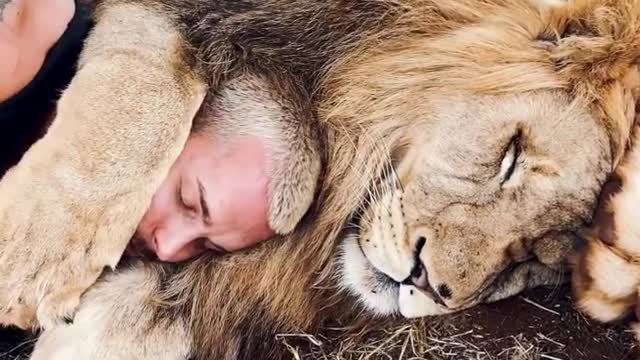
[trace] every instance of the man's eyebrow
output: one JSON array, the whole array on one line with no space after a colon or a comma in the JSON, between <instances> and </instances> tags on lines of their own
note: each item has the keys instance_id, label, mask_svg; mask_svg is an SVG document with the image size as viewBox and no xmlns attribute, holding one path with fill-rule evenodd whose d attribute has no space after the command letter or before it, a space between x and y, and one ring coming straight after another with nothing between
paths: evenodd
<instances>
[{"instance_id":1,"label":"man's eyebrow","mask_svg":"<svg viewBox=\"0 0 640 360\"><path fill-rule=\"evenodd\" d=\"M211 221L210 217L210 213L208 205L206 201L205 194L206 196L206 191L203 186L199 179L196 179L197 181L200 198L200 203L203 213L203 218L205 222L209 224Z\"/></svg>"}]
</instances>

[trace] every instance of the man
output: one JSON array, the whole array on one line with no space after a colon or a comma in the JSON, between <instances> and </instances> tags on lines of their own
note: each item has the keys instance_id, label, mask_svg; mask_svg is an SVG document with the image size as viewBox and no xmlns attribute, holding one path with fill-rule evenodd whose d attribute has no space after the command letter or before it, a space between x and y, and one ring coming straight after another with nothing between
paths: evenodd
<instances>
[{"instance_id":1,"label":"man","mask_svg":"<svg viewBox=\"0 0 640 360\"><path fill-rule=\"evenodd\" d=\"M84 39L88 33L91 23L88 9L72 0L0 0L0 80L0 176L11 166L15 164L35 140L41 136L46 128L60 93L69 83L75 71L76 62Z\"/></svg>"},{"instance_id":2,"label":"man","mask_svg":"<svg viewBox=\"0 0 640 360\"><path fill-rule=\"evenodd\" d=\"M266 157L259 141L247 137L223 143L214 138L211 127L201 126L189 138L182 153L172 167L166 179L156 193L127 250L129 256L156 255L160 260L172 262L183 261L208 250L227 252L250 246L275 235L267 220L267 190L268 182ZM89 8L73 0L0 0L0 156L0 176L20 159L22 155L45 130L59 94L68 84L74 74L77 58L91 25ZM204 124L213 119L201 119Z\"/></svg>"}]
</instances>

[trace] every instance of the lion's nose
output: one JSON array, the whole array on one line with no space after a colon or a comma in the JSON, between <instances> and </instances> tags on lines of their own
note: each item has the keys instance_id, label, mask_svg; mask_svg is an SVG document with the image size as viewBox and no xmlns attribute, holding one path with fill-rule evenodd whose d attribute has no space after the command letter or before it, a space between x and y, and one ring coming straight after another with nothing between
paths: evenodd
<instances>
[{"instance_id":1,"label":"lion's nose","mask_svg":"<svg viewBox=\"0 0 640 360\"><path fill-rule=\"evenodd\" d=\"M416 243L415 254L415 263L410 275L402 284L412 285L425 293L437 303L442 306L446 306L442 298L451 298L451 289L445 284L441 284L438 288L437 292L431 285L428 279L428 272L419 256L426 242L425 237L420 237Z\"/></svg>"},{"instance_id":2,"label":"lion's nose","mask_svg":"<svg viewBox=\"0 0 640 360\"><path fill-rule=\"evenodd\" d=\"M442 306L446 306L442 298L434 289L429 282L428 277L427 271L420 260L416 265L412 271L410 276L403 282L403 284L412 285L433 299L433 301Z\"/></svg>"}]
</instances>

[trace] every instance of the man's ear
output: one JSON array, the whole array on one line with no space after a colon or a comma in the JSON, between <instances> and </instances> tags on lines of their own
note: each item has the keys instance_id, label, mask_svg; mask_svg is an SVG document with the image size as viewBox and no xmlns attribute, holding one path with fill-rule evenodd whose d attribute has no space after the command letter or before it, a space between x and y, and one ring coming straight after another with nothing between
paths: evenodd
<instances>
[{"instance_id":1,"label":"man's ear","mask_svg":"<svg viewBox=\"0 0 640 360\"><path fill-rule=\"evenodd\" d=\"M640 0L570 0L563 6L556 6L549 10L548 26L541 40L549 50L553 65L560 76L568 85L573 95L592 104L603 120L610 134L613 166L618 164L630 139L631 128L636 116L636 104L640 95L640 75L638 69L638 61L640 57Z\"/></svg>"}]
</instances>

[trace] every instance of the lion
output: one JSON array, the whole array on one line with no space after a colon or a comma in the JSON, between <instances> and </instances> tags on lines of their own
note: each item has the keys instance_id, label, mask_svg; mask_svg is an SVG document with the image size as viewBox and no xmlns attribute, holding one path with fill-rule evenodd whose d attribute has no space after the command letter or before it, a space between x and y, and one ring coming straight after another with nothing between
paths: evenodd
<instances>
[{"instance_id":1,"label":"lion","mask_svg":"<svg viewBox=\"0 0 640 360\"><path fill-rule=\"evenodd\" d=\"M640 317L638 297L638 288L640 284L640 272L638 260L639 252L638 246L640 234L636 220L638 203L640 199L638 184L638 174L640 174L640 150L637 145L637 127L631 146L622 163L615 172L601 195L601 205L598 209L597 220L589 232L586 245L574 256L572 288L578 309L604 323L611 322L635 315L636 320ZM631 326L636 338L640 342L640 325L637 322Z\"/></svg>"},{"instance_id":2,"label":"lion","mask_svg":"<svg viewBox=\"0 0 640 360\"><path fill-rule=\"evenodd\" d=\"M278 358L282 355L272 341L279 332L313 331L331 314L342 315L361 308L378 315L398 313L406 317L444 314L515 294L526 288L559 281L582 228L591 222L598 192L625 153L633 122L640 79L636 65L640 52L640 0L586 0L553 6L526 0L424 0L207 2L195 0L117 0L101 2L79 73L61 99L62 110L49 132L0 185L0 194L25 185L82 185L71 210L84 210L80 219L49 215L43 225L33 220L51 206L22 191L16 198L29 204L25 217L7 217L13 207L2 202L2 214L18 233L1 231L29 245L71 234L91 234L91 269L114 265L125 245L106 242L107 234L119 240L124 231L105 233L101 225L116 220L133 225L137 213L123 205L135 198L144 204L151 187L180 143L205 93L214 94L244 72L277 73L305 89L318 116L312 121L320 138L322 166L315 201L290 233L243 254L208 256L180 265L133 263L105 273L92 287L94 277L71 283L73 292L61 291L57 277L38 290L37 319L45 329L31 358L152 359L229 359ZM136 144L134 159L119 156L118 142L80 142L87 155L67 164L55 144L73 147L89 133L70 130L76 116L92 126L101 126L82 112L84 98L103 99L95 117L156 140ZM94 218L95 199L87 195L104 183L92 177L74 177L98 171L115 176L106 192L121 195ZM116 103L131 104L134 93L143 120L130 125L124 113L112 110ZM73 258L74 275L64 274L63 279L75 279L87 263ZM155 96L168 96L180 106L151 101ZM62 230L48 234L45 229L59 219ZM87 151L107 146L116 148L103 154ZM99 127L101 135L128 134ZM67 324L57 319L78 309ZM36 252L34 270L43 267ZM45 200L69 201L53 194ZM132 181L126 192L114 191ZM97 219L90 232L82 230ZM13 252L18 262L25 255Z\"/></svg>"}]
</instances>

